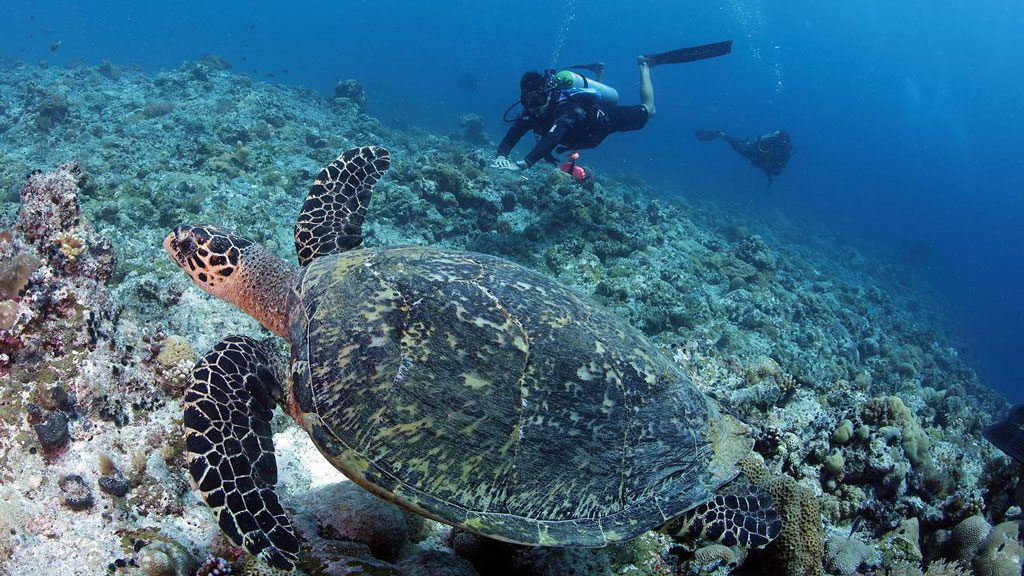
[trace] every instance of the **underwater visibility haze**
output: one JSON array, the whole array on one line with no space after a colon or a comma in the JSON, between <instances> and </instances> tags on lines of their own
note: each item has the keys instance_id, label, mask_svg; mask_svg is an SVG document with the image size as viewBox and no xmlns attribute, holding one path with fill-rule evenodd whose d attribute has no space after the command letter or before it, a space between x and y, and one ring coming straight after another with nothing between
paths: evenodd
<instances>
[{"instance_id":1,"label":"underwater visibility haze","mask_svg":"<svg viewBox=\"0 0 1024 576\"><path fill-rule=\"evenodd\" d=\"M270 565L310 574L918 574L1020 575L1024 561L1024 410L1024 319L1023 80L1018 59L1024 4L1007 0L817 3L530 0L503 2L35 2L8 0L0 27L0 574L260 574ZM702 58L655 54L709 44Z\"/></svg>"}]
</instances>

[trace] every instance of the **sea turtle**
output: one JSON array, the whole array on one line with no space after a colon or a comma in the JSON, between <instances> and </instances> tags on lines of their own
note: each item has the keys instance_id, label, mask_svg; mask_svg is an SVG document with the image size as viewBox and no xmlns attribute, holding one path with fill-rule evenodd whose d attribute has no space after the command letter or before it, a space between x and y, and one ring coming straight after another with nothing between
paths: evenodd
<instances>
[{"instance_id":1,"label":"sea turtle","mask_svg":"<svg viewBox=\"0 0 1024 576\"><path fill-rule=\"evenodd\" d=\"M748 428L721 408L626 321L569 288L521 266L493 256L421 246L357 249L373 186L390 165L389 152L376 146L346 151L317 175L294 229L299 266L288 264L257 243L212 226L181 225L166 237L163 247L200 288L239 307L292 345L287 370L267 345L244 335L227 337L199 360L192 372L185 396L184 418L188 472L228 538L276 568L293 569L300 544L276 493L277 471L270 427L273 406L281 405L310 436L322 454L347 477L375 494L419 514L499 540L530 545L603 546L660 527L673 535L752 547L766 546L782 527L768 495L737 486L738 462L752 450Z\"/></svg>"}]
</instances>

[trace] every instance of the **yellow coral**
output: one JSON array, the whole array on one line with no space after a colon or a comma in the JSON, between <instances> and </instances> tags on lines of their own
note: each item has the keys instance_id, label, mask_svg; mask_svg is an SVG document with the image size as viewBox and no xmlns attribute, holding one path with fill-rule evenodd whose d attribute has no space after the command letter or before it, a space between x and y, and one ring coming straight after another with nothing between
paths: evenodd
<instances>
[{"instance_id":1,"label":"yellow coral","mask_svg":"<svg viewBox=\"0 0 1024 576\"><path fill-rule=\"evenodd\" d=\"M777 547L781 559L786 568L786 574L794 576L817 576L823 574L824 541L820 501L813 491L785 474L772 475L759 455L753 454L738 464L753 485L769 494L783 523L782 531L773 546Z\"/></svg>"},{"instance_id":2,"label":"yellow coral","mask_svg":"<svg viewBox=\"0 0 1024 576\"><path fill-rule=\"evenodd\" d=\"M161 348L156 358L158 364L166 368L173 367L183 361L194 362L196 358L196 353L187 340L179 336L172 335L161 341Z\"/></svg>"},{"instance_id":3,"label":"yellow coral","mask_svg":"<svg viewBox=\"0 0 1024 576\"><path fill-rule=\"evenodd\" d=\"M86 251L86 245L83 239L76 234L77 230L69 230L58 233L57 240L59 250L64 256L70 260L75 260Z\"/></svg>"},{"instance_id":4,"label":"yellow coral","mask_svg":"<svg viewBox=\"0 0 1024 576\"><path fill-rule=\"evenodd\" d=\"M693 562L702 569L713 569L720 566L735 567L742 563L746 553L742 548L725 546L720 544L711 544L698 549L694 553Z\"/></svg>"}]
</instances>

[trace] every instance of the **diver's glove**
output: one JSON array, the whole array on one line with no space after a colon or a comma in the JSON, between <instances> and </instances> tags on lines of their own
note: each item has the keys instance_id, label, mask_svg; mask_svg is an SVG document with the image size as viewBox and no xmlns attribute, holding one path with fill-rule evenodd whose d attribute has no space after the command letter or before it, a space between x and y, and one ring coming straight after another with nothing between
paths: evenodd
<instances>
[{"instance_id":1,"label":"diver's glove","mask_svg":"<svg viewBox=\"0 0 1024 576\"><path fill-rule=\"evenodd\" d=\"M494 168L514 171L521 170L517 163L512 163L507 157L503 156L496 157L491 166Z\"/></svg>"}]
</instances>

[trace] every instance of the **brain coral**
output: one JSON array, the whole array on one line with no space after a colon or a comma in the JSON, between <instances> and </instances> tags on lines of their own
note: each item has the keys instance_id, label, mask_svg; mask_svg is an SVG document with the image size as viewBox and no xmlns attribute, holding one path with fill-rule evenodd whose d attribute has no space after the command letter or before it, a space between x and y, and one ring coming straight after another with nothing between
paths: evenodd
<instances>
[{"instance_id":1,"label":"brain coral","mask_svg":"<svg viewBox=\"0 0 1024 576\"><path fill-rule=\"evenodd\" d=\"M1019 541L1020 521L1011 521L1002 523L992 528L990 534L981 545L972 563L976 576L1020 576L1024 571L1024 548Z\"/></svg>"},{"instance_id":2,"label":"brain coral","mask_svg":"<svg viewBox=\"0 0 1024 576\"><path fill-rule=\"evenodd\" d=\"M952 559L968 566L984 540L988 537L993 528L981 514L967 517L954 527L947 543L947 555Z\"/></svg>"}]
</instances>

